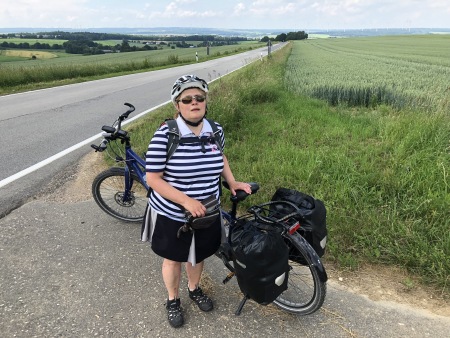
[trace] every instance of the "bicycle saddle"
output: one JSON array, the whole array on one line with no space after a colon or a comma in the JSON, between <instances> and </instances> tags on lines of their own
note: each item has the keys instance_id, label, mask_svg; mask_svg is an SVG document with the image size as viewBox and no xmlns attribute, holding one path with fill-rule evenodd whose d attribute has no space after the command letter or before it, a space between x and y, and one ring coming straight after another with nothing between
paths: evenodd
<instances>
[{"instance_id":1,"label":"bicycle saddle","mask_svg":"<svg viewBox=\"0 0 450 338\"><path fill-rule=\"evenodd\" d=\"M238 202L241 201L245 200L248 195L245 191L241 190L237 190L236 193L236 195L231 197L231 199ZM258 183L252 182L247 183L251 186L251 192L252 194L256 193L259 189L259 185L257 184ZM227 189L229 190L230 188L227 182L226 181L222 181L222 185Z\"/></svg>"}]
</instances>

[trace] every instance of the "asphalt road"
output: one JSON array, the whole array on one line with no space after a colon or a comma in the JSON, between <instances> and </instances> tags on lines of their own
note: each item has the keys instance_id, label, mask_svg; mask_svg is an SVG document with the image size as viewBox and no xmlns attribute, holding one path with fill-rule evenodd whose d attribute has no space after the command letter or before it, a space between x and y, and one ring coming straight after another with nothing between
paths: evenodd
<instances>
[{"instance_id":1,"label":"asphalt road","mask_svg":"<svg viewBox=\"0 0 450 338\"><path fill-rule=\"evenodd\" d=\"M206 62L161 70L124 76L4 96L0 96L0 133L3 145L0 150L0 218L37 193L43 184L66 166L74 162L90 150L88 141L82 148L83 150L78 149L80 143L99 135L101 126L105 124L111 124L125 109L124 102L131 102L137 109L130 117L136 116L169 101L170 97L169 93L175 79L184 74L194 73L208 81L213 81L260 58L261 54L267 54L267 48L263 48ZM40 171L30 170L30 173L13 182L12 178L46 160L70 149L76 149L50 165L44 165ZM278 49L281 45L273 46L273 50Z\"/></svg>"}]
</instances>

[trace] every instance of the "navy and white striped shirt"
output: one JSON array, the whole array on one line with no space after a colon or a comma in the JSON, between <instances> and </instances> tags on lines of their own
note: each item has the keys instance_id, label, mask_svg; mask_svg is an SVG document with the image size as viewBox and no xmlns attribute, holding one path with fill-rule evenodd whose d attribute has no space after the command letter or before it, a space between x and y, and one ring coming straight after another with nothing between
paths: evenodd
<instances>
[{"instance_id":1,"label":"navy and white striped shirt","mask_svg":"<svg viewBox=\"0 0 450 338\"><path fill-rule=\"evenodd\" d=\"M189 196L198 200L202 200L211 195L219 195L219 179L224 167L224 163L222 153L218 147L214 142L204 145L206 152L202 152L202 142L180 144L166 164L168 136L168 128L167 124L163 124L155 133L149 145L146 155L146 172L163 172L163 179L171 185ZM179 221L184 221L184 209L153 191L150 196L149 201L152 208L158 213ZM181 137L196 137L179 116L177 122ZM213 129L205 118L199 138L213 136ZM217 122L216 124L220 132L221 147L224 149L225 141L223 129Z\"/></svg>"}]
</instances>

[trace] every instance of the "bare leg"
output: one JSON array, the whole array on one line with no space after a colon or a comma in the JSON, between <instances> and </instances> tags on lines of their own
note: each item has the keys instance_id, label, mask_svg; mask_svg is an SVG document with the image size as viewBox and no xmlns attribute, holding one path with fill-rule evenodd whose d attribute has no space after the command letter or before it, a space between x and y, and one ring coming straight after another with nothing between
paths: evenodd
<instances>
[{"instance_id":1,"label":"bare leg","mask_svg":"<svg viewBox=\"0 0 450 338\"><path fill-rule=\"evenodd\" d=\"M203 292L199 285L200 280L204 265L204 261L194 266L190 263L186 263L186 271L188 276L188 280L189 296L198 306L201 310L207 312L213 310L213 303L211 299L206 295Z\"/></svg>"},{"instance_id":2,"label":"bare leg","mask_svg":"<svg viewBox=\"0 0 450 338\"><path fill-rule=\"evenodd\" d=\"M203 269L204 264L204 260L203 262L198 263L194 266L192 266L192 264L188 262L186 264L186 269L188 280L188 286L191 291L195 290L199 285L200 280Z\"/></svg>"},{"instance_id":3,"label":"bare leg","mask_svg":"<svg viewBox=\"0 0 450 338\"><path fill-rule=\"evenodd\" d=\"M175 299L179 297L179 289L181 277L181 263L165 259L164 258L162 265L162 272L163 278L166 288L168 292L168 299L171 300Z\"/></svg>"}]
</instances>

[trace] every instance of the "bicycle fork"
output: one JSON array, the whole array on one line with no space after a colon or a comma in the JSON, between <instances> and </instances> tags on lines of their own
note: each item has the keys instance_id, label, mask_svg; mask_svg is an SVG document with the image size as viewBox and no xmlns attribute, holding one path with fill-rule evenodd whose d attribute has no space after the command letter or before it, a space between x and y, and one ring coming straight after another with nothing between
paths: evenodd
<instances>
[{"instance_id":1,"label":"bicycle fork","mask_svg":"<svg viewBox=\"0 0 450 338\"><path fill-rule=\"evenodd\" d=\"M130 170L127 165L126 167L125 165L125 170L124 174L125 180L125 187L122 198L122 202L125 203L130 202L132 199L132 189L134 181L132 179Z\"/></svg>"}]
</instances>

